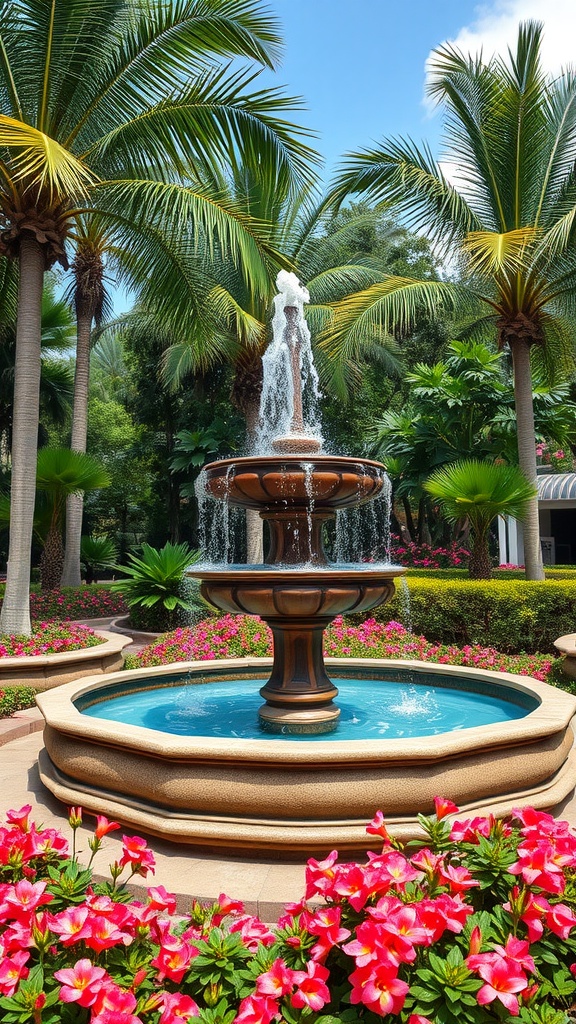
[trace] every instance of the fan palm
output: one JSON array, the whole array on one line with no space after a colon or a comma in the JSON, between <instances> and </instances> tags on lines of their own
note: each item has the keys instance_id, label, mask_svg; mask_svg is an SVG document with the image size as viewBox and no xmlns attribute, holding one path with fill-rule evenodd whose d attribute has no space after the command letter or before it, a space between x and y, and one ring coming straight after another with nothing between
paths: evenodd
<instances>
[{"instance_id":1,"label":"fan palm","mask_svg":"<svg viewBox=\"0 0 576 1024\"><path fill-rule=\"evenodd\" d=\"M262 66L274 67L280 47L276 24L254 0L175 0L170 5L138 0L11 0L4 5L0 25L0 167L1 243L4 253L18 259L20 272L15 390L11 533L7 583L1 621L3 631L29 633L28 586L38 404L40 301L44 271L55 262L66 260L67 241L87 213L110 226L113 244L122 250L129 238L132 275L163 278L169 309L190 312L184 273L170 275L170 269L182 267L182 253L191 259L198 230L204 230L240 263L257 290L267 278L266 260L274 256L266 242L266 230L204 184L205 174L212 163L231 166L255 159L274 178L298 186L309 178L309 150L295 135L296 129L279 115L294 103L276 90L248 91L253 72L214 68L212 56L243 57Z\"/></svg>"},{"instance_id":2,"label":"fan palm","mask_svg":"<svg viewBox=\"0 0 576 1024\"><path fill-rule=\"evenodd\" d=\"M485 579L491 577L491 564L489 550L489 532L492 521L498 514L520 519L525 515L526 508L536 489L517 466L471 459L446 466L432 474L423 486L438 502L445 517L452 522L467 519L470 525L473 543L469 566L470 577L477 579Z\"/></svg>"},{"instance_id":3,"label":"fan palm","mask_svg":"<svg viewBox=\"0 0 576 1024\"><path fill-rule=\"evenodd\" d=\"M341 310L339 329L333 343L353 352L361 343L361 334L375 323L409 321L420 302L431 308L442 302L458 303L467 297L476 307L475 327L492 326L500 347L507 345L512 356L518 444L518 462L532 484L537 480L530 354L539 350L538 359L557 360L573 344L576 297L576 74L568 70L553 80L544 75L540 61L542 25L530 21L519 28L516 50L506 58L471 57L448 45L437 50L431 62L431 96L445 107L447 154L458 170L452 183L428 150L408 141L386 141L377 148L350 154L331 191L331 201L338 204L349 194L361 193L374 201L394 204L416 227L428 231L446 254L461 258L467 290L456 289L448 282L414 282L396 279L373 288ZM537 497L532 497L523 523L527 578L543 578L539 533Z\"/></svg>"},{"instance_id":4,"label":"fan palm","mask_svg":"<svg viewBox=\"0 0 576 1024\"><path fill-rule=\"evenodd\" d=\"M45 539L41 560L41 589L56 589L60 583L64 555L62 534L63 520L67 496L72 493L92 491L108 486L110 482L109 475L97 460L84 453L75 452L65 448L52 448L48 447L38 450L37 461L36 488L45 494L50 506L50 525Z\"/></svg>"}]
</instances>

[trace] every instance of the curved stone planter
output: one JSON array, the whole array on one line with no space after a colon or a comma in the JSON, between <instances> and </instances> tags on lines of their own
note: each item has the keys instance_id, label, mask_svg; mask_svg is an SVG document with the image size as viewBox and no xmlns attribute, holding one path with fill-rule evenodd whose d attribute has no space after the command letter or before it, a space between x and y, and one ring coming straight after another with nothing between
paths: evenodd
<instances>
[{"instance_id":1,"label":"curved stone planter","mask_svg":"<svg viewBox=\"0 0 576 1024\"><path fill-rule=\"evenodd\" d=\"M566 675L573 679L576 679L576 633L563 635L555 641L554 645L560 653L564 655L562 664L562 668Z\"/></svg>"},{"instance_id":2,"label":"curved stone planter","mask_svg":"<svg viewBox=\"0 0 576 1024\"><path fill-rule=\"evenodd\" d=\"M54 654L0 658L0 687L17 685L30 686L41 692L90 674L93 676L116 671L122 668L123 663L122 650L131 643L130 637L120 636L104 630L96 630L97 634L104 639L104 643L85 649Z\"/></svg>"},{"instance_id":3,"label":"curved stone planter","mask_svg":"<svg viewBox=\"0 0 576 1024\"><path fill-rule=\"evenodd\" d=\"M147 644L152 643L162 635L162 632L148 632L136 629L129 625L129 616L125 615L112 620L109 627L110 632L130 637L132 642Z\"/></svg>"},{"instance_id":4,"label":"curved stone planter","mask_svg":"<svg viewBox=\"0 0 576 1024\"><path fill-rule=\"evenodd\" d=\"M338 848L351 851L371 846L364 827L377 809L383 810L392 833L405 838L420 834L417 813L433 811L433 796L443 795L459 804L462 814L506 813L522 803L551 809L574 789L576 765L570 722L576 711L576 698L546 684L521 676L417 662L327 659L335 675L358 671L409 669L413 674L445 674L500 686L533 696L539 705L524 718L421 738L317 741L184 737L84 716L73 703L95 691L148 688L177 673L198 673L198 684L209 684L211 677L266 676L271 659L245 659L233 661L195 662L112 674L105 679L86 678L37 698L46 722L40 765L41 779L59 800L119 819L164 838L222 849L279 850L285 857Z\"/></svg>"}]
</instances>

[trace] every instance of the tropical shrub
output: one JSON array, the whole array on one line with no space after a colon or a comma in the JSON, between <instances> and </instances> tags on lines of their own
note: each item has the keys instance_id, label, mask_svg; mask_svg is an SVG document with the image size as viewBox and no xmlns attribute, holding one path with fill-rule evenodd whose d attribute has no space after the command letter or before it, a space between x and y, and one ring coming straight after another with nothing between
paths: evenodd
<instances>
[{"instance_id":1,"label":"tropical shrub","mask_svg":"<svg viewBox=\"0 0 576 1024\"><path fill-rule=\"evenodd\" d=\"M148 887L145 902L133 898L126 882L154 871L154 854L140 836L122 836L121 856L110 865L111 881L94 883L90 866L106 835L121 826L100 815L89 843L90 863L83 869L59 831L39 828L29 821L30 805L9 812L1 836L2 912L0 916L0 942L4 951L0 972L0 1004L6 1024L177 1024L197 1019L208 1024L267 1024L278 1019L292 1024L332 1024L362 1020L369 1024L486 1024L518 1018L525 1024L569 1024L576 988L575 891L576 837L568 824L528 807L503 820L486 817L449 820L459 809L448 800L435 797L435 816L420 817L421 837L406 846L389 835L380 810L366 829L382 847L361 863L341 862L335 849L324 860L308 860L304 899L286 906L276 925L267 925L224 893L208 908L194 902L190 914L176 914L176 899L161 886ZM71 808L69 821L75 837L83 816L79 808Z\"/></svg>"},{"instance_id":2,"label":"tropical shrub","mask_svg":"<svg viewBox=\"0 0 576 1024\"><path fill-rule=\"evenodd\" d=\"M97 635L90 627L72 623L44 622L33 622L33 631L31 635L17 636L0 635L0 657L23 657L53 654L79 650L96 646L104 642L102 637Z\"/></svg>"},{"instance_id":3,"label":"tropical shrub","mask_svg":"<svg viewBox=\"0 0 576 1024\"><path fill-rule=\"evenodd\" d=\"M392 618L405 624L434 643L463 645L476 643L489 645L505 653L534 652L554 652L553 641L560 636L574 631L576 620L576 590L573 579L550 579L540 582L504 578L482 581L430 578L407 575L408 601L399 586L392 601L374 611L374 617L383 622ZM351 616L351 621L357 623L362 616Z\"/></svg>"},{"instance_id":4,"label":"tropical shrub","mask_svg":"<svg viewBox=\"0 0 576 1024\"><path fill-rule=\"evenodd\" d=\"M26 709L34 706L35 702L36 691L32 687L18 686L11 686L0 690L0 719L10 718L17 711Z\"/></svg>"},{"instance_id":5,"label":"tropical shrub","mask_svg":"<svg viewBox=\"0 0 576 1024\"><path fill-rule=\"evenodd\" d=\"M129 553L130 565L116 567L127 576L110 584L110 590L123 596L130 611L130 623L138 628L160 631L173 628L182 622L183 615L206 608L199 595L198 584L184 577L185 569L198 559L199 554L185 543L177 544L167 542L161 550L142 543L141 557Z\"/></svg>"},{"instance_id":6,"label":"tropical shrub","mask_svg":"<svg viewBox=\"0 0 576 1024\"><path fill-rule=\"evenodd\" d=\"M431 643L423 637L408 632L402 624L393 621L383 624L370 618L358 626L347 625L339 616L325 632L324 654L331 657L372 657L376 658L411 659L516 673L544 680L554 665L555 659L544 655L505 655L491 648L478 645L467 645L462 648ZM205 620L192 628L175 630L143 649L138 655L127 656L125 668L149 667L183 661L246 657L266 657L272 654L272 638L270 630L263 621L256 617L227 615L219 619Z\"/></svg>"}]
</instances>

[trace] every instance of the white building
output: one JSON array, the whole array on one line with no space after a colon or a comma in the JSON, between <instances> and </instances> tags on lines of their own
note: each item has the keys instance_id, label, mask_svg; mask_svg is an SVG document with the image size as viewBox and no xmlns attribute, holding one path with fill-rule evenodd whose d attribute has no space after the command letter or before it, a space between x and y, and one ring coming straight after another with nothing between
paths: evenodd
<instances>
[{"instance_id":1,"label":"white building","mask_svg":"<svg viewBox=\"0 0 576 1024\"><path fill-rule=\"evenodd\" d=\"M541 544L544 564L576 564L576 472L545 474L538 476L538 497ZM498 533L500 564L524 565L524 554L522 525L513 519L498 517Z\"/></svg>"}]
</instances>

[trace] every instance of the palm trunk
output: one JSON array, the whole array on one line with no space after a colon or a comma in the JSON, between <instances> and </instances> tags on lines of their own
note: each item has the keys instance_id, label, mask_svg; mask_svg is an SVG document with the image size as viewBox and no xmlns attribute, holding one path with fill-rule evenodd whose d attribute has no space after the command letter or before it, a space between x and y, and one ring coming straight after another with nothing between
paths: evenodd
<instances>
[{"instance_id":1,"label":"palm trunk","mask_svg":"<svg viewBox=\"0 0 576 1024\"><path fill-rule=\"evenodd\" d=\"M472 548L469 563L469 575L471 579L490 579L492 575L492 566L489 549L488 533L480 535L474 534Z\"/></svg>"},{"instance_id":2,"label":"palm trunk","mask_svg":"<svg viewBox=\"0 0 576 1024\"><path fill-rule=\"evenodd\" d=\"M30 234L24 234L21 239L19 260L20 268L14 390L10 536L6 586L0 619L0 633L31 635L29 600L30 584L31 551L36 485L41 355L41 311L45 256L41 244Z\"/></svg>"},{"instance_id":3,"label":"palm trunk","mask_svg":"<svg viewBox=\"0 0 576 1024\"><path fill-rule=\"evenodd\" d=\"M523 340L510 340L513 366L519 466L531 483L537 488L536 449L530 356L530 347ZM545 580L542 560L538 508L538 499L536 495L530 502L526 515L522 521L524 538L525 575L528 580Z\"/></svg>"},{"instance_id":4,"label":"palm trunk","mask_svg":"<svg viewBox=\"0 0 576 1024\"><path fill-rule=\"evenodd\" d=\"M90 349L93 314L92 306L77 310L77 341L71 443L71 450L86 453L88 407L88 399L90 368ZM79 587L81 583L80 555L84 494L70 494L66 502L66 537L64 563L61 582L62 586Z\"/></svg>"}]
</instances>

